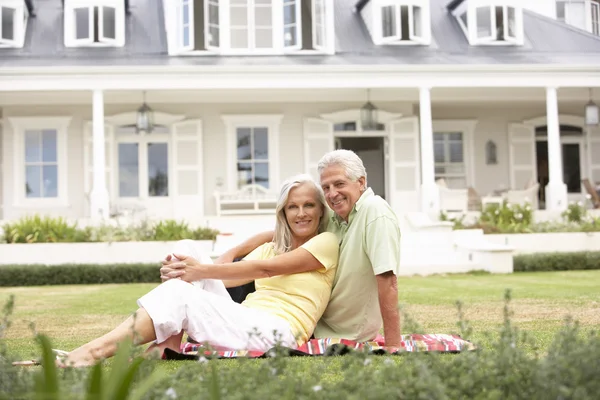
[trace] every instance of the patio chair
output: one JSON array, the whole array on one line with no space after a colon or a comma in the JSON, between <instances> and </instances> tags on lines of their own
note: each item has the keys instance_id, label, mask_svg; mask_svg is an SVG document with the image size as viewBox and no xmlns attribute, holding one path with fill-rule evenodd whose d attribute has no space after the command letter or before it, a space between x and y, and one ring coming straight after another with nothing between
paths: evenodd
<instances>
[{"instance_id":1,"label":"patio chair","mask_svg":"<svg viewBox=\"0 0 600 400\"><path fill-rule=\"evenodd\" d=\"M447 212L467 212L469 203L468 189L452 189L445 187L439 184L440 202L440 210Z\"/></svg>"},{"instance_id":2,"label":"patio chair","mask_svg":"<svg viewBox=\"0 0 600 400\"><path fill-rule=\"evenodd\" d=\"M506 194L506 199L508 203L515 204L524 205L527 203L531 204L532 209L537 210L539 206L538 205L538 200L539 184L535 182L535 184L526 189L522 190L509 190Z\"/></svg>"},{"instance_id":3,"label":"patio chair","mask_svg":"<svg viewBox=\"0 0 600 400\"><path fill-rule=\"evenodd\" d=\"M594 209L599 209L600 207L600 196L598 192L591 183L589 179L585 178L587 179L582 179L582 182L588 194L590 195L592 203Z\"/></svg>"}]
</instances>

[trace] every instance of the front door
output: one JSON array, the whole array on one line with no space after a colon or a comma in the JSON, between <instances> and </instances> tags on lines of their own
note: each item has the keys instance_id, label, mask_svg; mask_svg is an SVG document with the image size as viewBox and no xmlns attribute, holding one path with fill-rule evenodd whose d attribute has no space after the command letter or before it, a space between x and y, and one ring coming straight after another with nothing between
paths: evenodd
<instances>
[{"instance_id":1,"label":"front door","mask_svg":"<svg viewBox=\"0 0 600 400\"><path fill-rule=\"evenodd\" d=\"M562 138L561 142L562 158L563 181L567 187L568 197L569 201L578 201L582 199L582 174L583 156L581 140L572 138ZM540 184L540 190L538 195L540 200L540 208L545 202L545 187L549 182L548 159L548 142L545 140L538 140L536 144L536 150L538 177L538 181Z\"/></svg>"},{"instance_id":2,"label":"front door","mask_svg":"<svg viewBox=\"0 0 600 400\"><path fill-rule=\"evenodd\" d=\"M372 188L373 192L386 200L386 195L385 184L386 180L385 165L385 154L384 137L379 136L375 137L337 137L335 141L335 149L341 149L352 150L361 158L367 172L367 185Z\"/></svg>"}]
</instances>

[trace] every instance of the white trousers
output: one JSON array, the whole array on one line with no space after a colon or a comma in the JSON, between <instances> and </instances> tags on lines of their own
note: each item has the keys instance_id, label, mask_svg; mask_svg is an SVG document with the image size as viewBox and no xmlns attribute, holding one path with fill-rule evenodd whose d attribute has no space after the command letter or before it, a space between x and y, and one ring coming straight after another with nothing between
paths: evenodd
<instances>
[{"instance_id":1,"label":"white trousers","mask_svg":"<svg viewBox=\"0 0 600 400\"><path fill-rule=\"evenodd\" d=\"M190 283L177 279L172 279L163 283L139 299L137 303L147 311L153 322L158 344L183 330L193 339L200 343L206 343L218 349L266 351L278 343L295 349L296 343L291 327L287 321L263 311L244 306L233 301L220 280L206 280ZM177 243L172 253L188 255L206 264L213 262L207 255L200 254L194 242L189 239Z\"/></svg>"}]
</instances>

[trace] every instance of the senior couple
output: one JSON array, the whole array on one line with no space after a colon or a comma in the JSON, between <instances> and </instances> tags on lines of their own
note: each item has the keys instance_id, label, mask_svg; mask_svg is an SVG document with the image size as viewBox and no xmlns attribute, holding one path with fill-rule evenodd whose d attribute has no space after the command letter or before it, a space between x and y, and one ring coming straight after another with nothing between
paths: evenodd
<instances>
[{"instance_id":1,"label":"senior couple","mask_svg":"<svg viewBox=\"0 0 600 400\"><path fill-rule=\"evenodd\" d=\"M383 326L386 347L400 346L400 319L398 309L397 277L400 252L400 231L396 216L387 203L367 186L367 176L363 163L355 153L347 150L335 150L323 156L318 165L320 185L305 175L293 176L282 185L277 205L275 231L256 235L223 255L213 264L208 256L197 251L192 241L179 241L172 255L167 256L160 271L163 283L138 300L139 310L110 332L70 352L64 365L86 366L115 354L118 343L127 338L132 338L136 344L155 343L149 348L161 350L168 348L179 352L184 332L194 340L218 348L266 351L277 343L294 348L306 342L313 335L318 338L329 337L362 341L374 339ZM255 282L256 291L251 293L240 305L231 299L226 289L251 282ZM243 261L233 263L233 258L244 255Z\"/></svg>"}]
</instances>

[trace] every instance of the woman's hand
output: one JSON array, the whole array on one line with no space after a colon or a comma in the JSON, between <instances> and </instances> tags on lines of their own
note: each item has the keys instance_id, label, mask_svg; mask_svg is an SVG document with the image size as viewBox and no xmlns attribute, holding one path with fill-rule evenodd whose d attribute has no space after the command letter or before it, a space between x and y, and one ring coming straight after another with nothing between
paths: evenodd
<instances>
[{"instance_id":1,"label":"woman's hand","mask_svg":"<svg viewBox=\"0 0 600 400\"><path fill-rule=\"evenodd\" d=\"M174 254L166 257L162 264L163 265L160 270L161 276L161 280L164 282L171 279L180 279L187 282L191 282L202 279L202 277L198 275L202 268L202 265L192 257L184 255Z\"/></svg>"}]
</instances>

